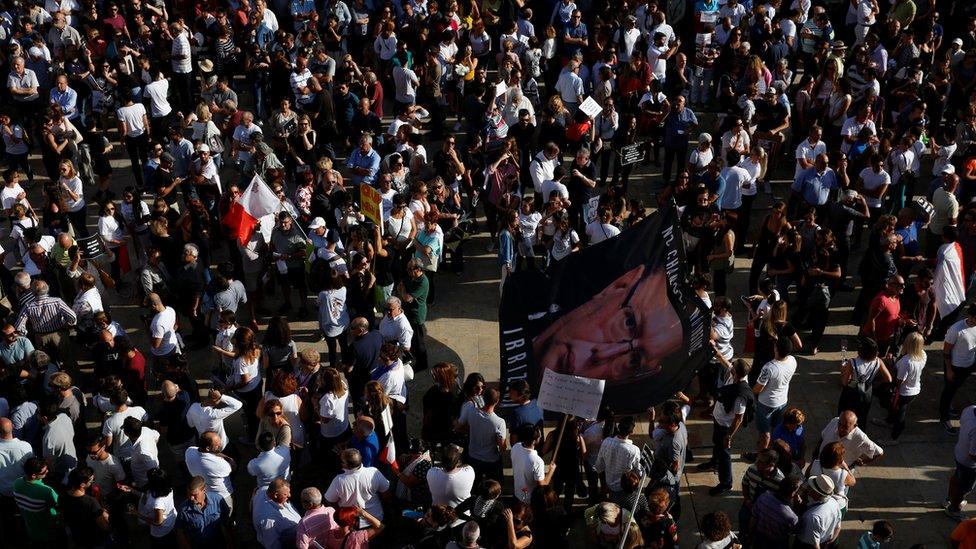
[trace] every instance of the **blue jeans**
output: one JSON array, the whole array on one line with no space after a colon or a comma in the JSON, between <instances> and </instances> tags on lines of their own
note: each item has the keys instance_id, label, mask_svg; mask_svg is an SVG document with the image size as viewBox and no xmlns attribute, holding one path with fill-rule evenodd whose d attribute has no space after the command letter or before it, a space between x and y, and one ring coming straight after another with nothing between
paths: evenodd
<instances>
[{"instance_id":1,"label":"blue jeans","mask_svg":"<svg viewBox=\"0 0 976 549\"><path fill-rule=\"evenodd\" d=\"M787 404L777 407L770 407L758 401L757 400L756 405L755 419L757 431L762 434L769 433L780 423Z\"/></svg>"},{"instance_id":2,"label":"blue jeans","mask_svg":"<svg viewBox=\"0 0 976 549\"><path fill-rule=\"evenodd\" d=\"M690 104L694 105L699 103L708 105L712 93L710 92L714 73L714 69L710 68L701 68L695 67L692 71L691 89ZM702 73L699 75L699 70Z\"/></svg>"}]
</instances>

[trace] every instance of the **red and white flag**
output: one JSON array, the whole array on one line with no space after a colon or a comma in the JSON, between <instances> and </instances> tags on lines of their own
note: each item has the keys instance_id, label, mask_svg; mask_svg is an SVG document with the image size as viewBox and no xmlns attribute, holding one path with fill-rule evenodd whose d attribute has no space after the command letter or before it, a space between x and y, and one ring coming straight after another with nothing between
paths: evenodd
<instances>
[{"instance_id":1,"label":"red and white flag","mask_svg":"<svg viewBox=\"0 0 976 549\"><path fill-rule=\"evenodd\" d=\"M952 242L942 245L937 254L936 266L933 283L933 289L936 295L936 302L938 310L942 317L946 317L959 307L966 299L966 293L965 274L962 249L958 242Z\"/></svg>"},{"instance_id":2,"label":"red and white flag","mask_svg":"<svg viewBox=\"0 0 976 549\"><path fill-rule=\"evenodd\" d=\"M231 206L222 222L242 244L246 245L257 226L261 218L267 215L277 213L282 207L281 202L261 177L255 175L248 186Z\"/></svg>"},{"instance_id":3,"label":"red and white flag","mask_svg":"<svg viewBox=\"0 0 976 549\"><path fill-rule=\"evenodd\" d=\"M399 471L399 466L396 457L396 451L392 429L389 429L387 435L387 441L380 450L379 457L380 462L388 464L393 471ZM393 425L392 415L389 405L382 414L382 418L385 425L389 426Z\"/></svg>"}]
</instances>

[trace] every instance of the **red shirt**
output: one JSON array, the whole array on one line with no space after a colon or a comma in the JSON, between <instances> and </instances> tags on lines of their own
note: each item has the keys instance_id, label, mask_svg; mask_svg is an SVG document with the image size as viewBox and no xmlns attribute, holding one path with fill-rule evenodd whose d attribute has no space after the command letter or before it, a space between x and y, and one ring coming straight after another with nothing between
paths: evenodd
<instances>
[{"instance_id":1,"label":"red shirt","mask_svg":"<svg viewBox=\"0 0 976 549\"><path fill-rule=\"evenodd\" d=\"M873 334L865 334L873 337L879 343L888 341L894 333L898 325L900 318L900 300L899 296L890 296L881 291L872 301L869 311L877 311L877 315L874 319L874 330Z\"/></svg>"}]
</instances>

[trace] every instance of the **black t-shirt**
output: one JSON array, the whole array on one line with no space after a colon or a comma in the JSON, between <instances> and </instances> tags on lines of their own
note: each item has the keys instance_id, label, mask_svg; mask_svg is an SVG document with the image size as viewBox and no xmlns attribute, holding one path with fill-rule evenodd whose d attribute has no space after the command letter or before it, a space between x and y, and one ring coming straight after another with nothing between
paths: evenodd
<instances>
[{"instance_id":1,"label":"black t-shirt","mask_svg":"<svg viewBox=\"0 0 976 549\"><path fill-rule=\"evenodd\" d=\"M101 529L96 523L96 519L102 515L103 509L94 497L85 494L79 497L66 495L59 501L64 520L71 532L71 536L75 543L82 547L90 547L101 546L107 540L109 533Z\"/></svg>"},{"instance_id":2,"label":"black t-shirt","mask_svg":"<svg viewBox=\"0 0 976 549\"><path fill-rule=\"evenodd\" d=\"M585 204L592 196L593 188L586 185L581 178L572 175L573 170L577 170L586 178L592 180L596 180L596 167L593 161L589 161L586 166L580 166L574 158L574 160L569 170L570 175L567 186L571 202L576 207L582 208Z\"/></svg>"},{"instance_id":3,"label":"black t-shirt","mask_svg":"<svg viewBox=\"0 0 976 549\"><path fill-rule=\"evenodd\" d=\"M169 187L173 184L174 178L171 171L166 171L161 169L157 169L153 179L157 195L162 197L170 207L177 202L178 196L176 189L172 189L167 195L163 196L161 195L163 189Z\"/></svg>"},{"instance_id":4,"label":"black t-shirt","mask_svg":"<svg viewBox=\"0 0 976 549\"><path fill-rule=\"evenodd\" d=\"M453 421L459 417L461 400L460 396L454 392L445 392L438 386L432 386L423 396L423 408L425 420L423 424L423 439L430 441L445 442L453 438Z\"/></svg>"}]
</instances>

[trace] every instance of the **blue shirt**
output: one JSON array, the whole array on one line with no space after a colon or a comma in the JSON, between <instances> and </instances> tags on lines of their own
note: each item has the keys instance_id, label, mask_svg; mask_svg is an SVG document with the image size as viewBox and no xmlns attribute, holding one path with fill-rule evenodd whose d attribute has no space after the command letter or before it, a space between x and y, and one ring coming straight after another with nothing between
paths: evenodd
<instances>
[{"instance_id":1,"label":"blue shirt","mask_svg":"<svg viewBox=\"0 0 976 549\"><path fill-rule=\"evenodd\" d=\"M499 238L498 261L500 266L508 265L510 267L514 269L515 257L514 244L514 240L510 232L506 229L499 233Z\"/></svg>"},{"instance_id":2,"label":"blue shirt","mask_svg":"<svg viewBox=\"0 0 976 549\"><path fill-rule=\"evenodd\" d=\"M698 126L698 121L696 115L692 110L686 107L680 113L673 109L664 121L665 137L664 141L666 147L687 148L689 139L689 133L692 126Z\"/></svg>"},{"instance_id":3,"label":"blue shirt","mask_svg":"<svg viewBox=\"0 0 976 549\"><path fill-rule=\"evenodd\" d=\"M914 222L903 228L896 227L895 234L901 236L905 254L907 256L917 256L921 255L920 244L918 238L918 230L919 222Z\"/></svg>"},{"instance_id":4,"label":"blue shirt","mask_svg":"<svg viewBox=\"0 0 976 549\"><path fill-rule=\"evenodd\" d=\"M290 11L292 16L306 14L315 10L315 4L313 0L292 0L290 6Z\"/></svg>"},{"instance_id":5,"label":"blue shirt","mask_svg":"<svg viewBox=\"0 0 976 549\"><path fill-rule=\"evenodd\" d=\"M78 96L76 91L68 87L63 93L59 89L55 88L50 91L50 101L55 104L59 105L65 117L71 120L77 119L79 115L76 105Z\"/></svg>"},{"instance_id":6,"label":"blue shirt","mask_svg":"<svg viewBox=\"0 0 976 549\"><path fill-rule=\"evenodd\" d=\"M703 177L703 182L708 190L709 194L718 196L720 201L725 192L726 182L725 178L720 173L717 177L713 178L707 172ZM717 202L716 206L718 206Z\"/></svg>"},{"instance_id":7,"label":"blue shirt","mask_svg":"<svg viewBox=\"0 0 976 549\"><path fill-rule=\"evenodd\" d=\"M381 160L379 155L376 150L371 148L369 152L365 154L357 147L350 156L347 164L347 168L352 169L357 167L369 170L368 175L351 174L351 179L352 183L357 185L365 183L372 184L379 170Z\"/></svg>"},{"instance_id":8,"label":"blue shirt","mask_svg":"<svg viewBox=\"0 0 976 549\"><path fill-rule=\"evenodd\" d=\"M511 413L509 421L509 432L514 432L524 425L540 425L543 421L543 413L536 401L530 401L522 405L516 406L511 409Z\"/></svg>"},{"instance_id":9,"label":"blue shirt","mask_svg":"<svg viewBox=\"0 0 976 549\"><path fill-rule=\"evenodd\" d=\"M0 362L6 365L10 365L25 360L30 353L35 349L31 341L26 337L18 336L16 340L12 344L0 343Z\"/></svg>"},{"instance_id":10,"label":"blue shirt","mask_svg":"<svg viewBox=\"0 0 976 549\"><path fill-rule=\"evenodd\" d=\"M378 461L379 449L379 442L376 433L372 432L369 436L364 439L359 439L354 436L350 439L349 447L357 449L360 453L362 458L362 465L365 467L375 467ZM392 431L387 435L392 437Z\"/></svg>"},{"instance_id":11,"label":"blue shirt","mask_svg":"<svg viewBox=\"0 0 976 549\"><path fill-rule=\"evenodd\" d=\"M831 189L837 186L836 176L831 168L827 168L823 174L818 173L816 167L811 167L801 172L799 176L795 179L791 187L792 190L801 194L806 203L813 206L822 206L827 203Z\"/></svg>"},{"instance_id":12,"label":"blue shirt","mask_svg":"<svg viewBox=\"0 0 976 549\"><path fill-rule=\"evenodd\" d=\"M222 527L224 521L230 519L230 510L227 504L221 496L213 492L206 491L206 505L201 509L188 499L180 505L177 520L177 528L182 530L193 547L222 546L225 542Z\"/></svg>"},{"instance_id":13,"label":"blue shirt","mask_svg":"<svg viewBox=\"0 0 976 549\"><path fill-rule=\"evenodd\" d=\"M577 39L585 39L588 35L586 24L581 22L575 27L567 25L565 29L565 37ZM581 46L577 44L565 44L564 48L567 54L572 55L581 50Z\"/></svg>"}]
</instances>

